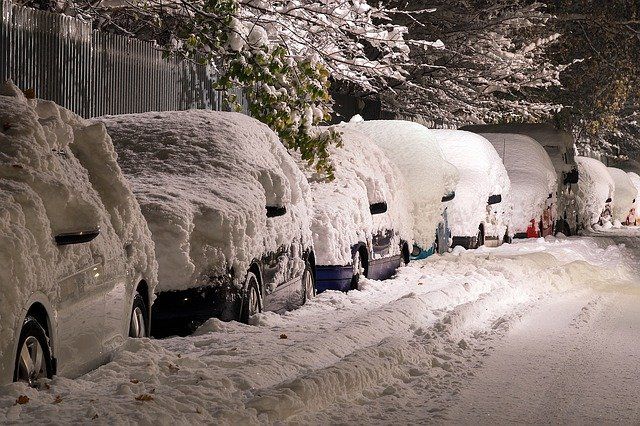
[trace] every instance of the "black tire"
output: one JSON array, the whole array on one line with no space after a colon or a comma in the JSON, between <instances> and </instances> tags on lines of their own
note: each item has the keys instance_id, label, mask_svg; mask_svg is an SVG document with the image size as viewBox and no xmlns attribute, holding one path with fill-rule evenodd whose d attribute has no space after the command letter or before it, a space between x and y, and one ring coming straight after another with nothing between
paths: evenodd
<instances>
[{"instance_id":1,"label":"black tire","mask_svg":"<svg viewBox=\"0 0 640 426\"><path fill-rule=\"evenodd\" d=\"M246 324L248 324L250 317L258 313L262 312L262 300L258 278L253 272L248 272L245 282L245 289L240 316L240 321Z\"/></svg>"},{"instance_id":2,"label":"black tire","mask_svg":"<svg viewBox=\"0 0 640 426\"><path fill-rule=\"evenodd\" d=\"M136 338L149 337L149 313L144 299L141 294L137 293L134 297L130 319L129 337Z\"/></svg>"},{"instance_id":3,"label":"black tire","mask_svg":"<svg viewBox=\"0 0 640 426\"><path fill-rule=\"evenodd\" d=\"M302 278L302 293L303 295L302 304L305 304L309 300L316 296L316 286L315 279L311 265L306 261L305 266Z\"/></svg>"},{"instance_id":4,"label":"black tire","mask_svg":"<svg viewBox=\"0 0 640 426\"><path fill-rule=\"evenodd\" d=\"M363 257L359 248L354 255L353 263L354 273L351 280L351 290L359 290L359 284L361 276L367 277L367 261L366 257ZM357 265L358 261L360 266L359 268ZM357 268L360 272L356 271Z\"/></svg>"},{"instance_id":5,"label":"black tire","mask_svg":"<svg viewBox=\"0 0 640 426\"><path fill-rule=\"evenodd\" d=\"M19 381L28 383L32 387L37 387L40 380L46 378L52 378L53 374L53 365L50 345L45 331L41 324L35 319L31 317L27 317L23 325L18 343L18 348L15 360L13 382ZM33 369L26 365L29 361L25 362L22 355L29 358ZM35 366L34 359L39 359L39 366ZM35 351L41 350L40 359Z\"/></svg>"}]
</instances>

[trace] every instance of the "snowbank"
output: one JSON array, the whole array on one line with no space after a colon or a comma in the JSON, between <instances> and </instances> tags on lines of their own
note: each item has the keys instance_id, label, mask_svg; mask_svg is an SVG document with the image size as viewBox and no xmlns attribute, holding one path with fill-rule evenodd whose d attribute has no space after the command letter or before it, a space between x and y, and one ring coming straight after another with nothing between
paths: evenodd
<instances>
[{"instance_id":1,"label":"snowbank","mask_svg":"<svg viewBox=\"0 0 640 426\"><path fill-rule=\"evenodd\" d=\"M330 156L335 169L335 179L329 182L321 176L317 176L304 160L298 162L309 178L314 205L312 229L317 265L347 265L352 263L352 246L360 242L370 243L373 235L380 231L393 230L395 235L390 255L400 254L400 238L412 245L413 221L411 214L411 204L407 198L405 181L399 170L388 160L383 151L366 136L352 128L340 127L343 145L330 147ZM370 204L386 202L389 210L385 214L371 215Z\"/></svg>"},{"instance_id":2,"label":"snowbank","mask_svg":"<svg viewBox=\"0 0 640 426\"><path fill-rule=\"evenodd\" d=\"M608 172L613 180L615 185L613 197L613 219L625 223L630 211L635 206L635 202L638 192L634 184L626 172L618 168L611 167L607 167Z\"/></svg>"},{"instance_id":3,"label":"snowbank","mask_svg":"<svg viewBox=\"0 0 640 426\"><path fill-rule=\"evenodd\" d=\"M490 141L502 159L511 183L511 187L505 208L511 209L511 216L512 234L525 232L532 219L539 221L546 207L548 198L551 193L553 202L552 213L553 217L556 217L555 206L555 196L557 187L556 172L544 148L532 138L524 135L514 134L499 134L483 133L482 135Z\"/></svg>"},{"instance_id":4,"label":"snowbank","mask_svg":"<svg viewBox=\"0 0 640 426\"><path fill-rule=\"evenodd\" d=\"M413 205L414 239L416 243L423 248L432 246L435 240L435 234L437 227L441 220L444 207L441 201L442 197L454 190L459 178L456 168L444 159L442 152L434 137L426 127L416 123L398 120L357 121L357 119L350 123L342 124L345 128L351 127L369 136L385 153L390 160L399 168L407 183L409 197Z\"/></svg>"},{"instance_id":5,"label":"snowbank","mask_svg":"<svg viewBox=\"0 0 640 426\"><path fill-rule=\"evenodd\" d=\"M99 256L109 261L106 266L131 277L146 278L150 291L155 288L157 268L151 235L139 207L117 163L112 144L102 125L90 123L52 102L27 100L13 84L8 82L0 86L0 227L0 281L2 285L0 309L0 357L13 348L14 338L28 304L36 299L43 304L57 306L60 296L59 279L79 272ZM53 239L58 234L98 229L101 234L90 243L57 247ZM4 379L11 372L0 372L0 380ZM119 269L124 261L126 271Z\"/></svg>"},{"instance_id":6,"label":"snowbank","mask_svg":"<svg viewBox=\"0 0 640 426\"><path fill-rule=\"evenodd\" d=\"M475 236L481 223L485 224L485 235L503 237L508 226L503 217L502 203L495 204L490 208L495 209L495 217L491 218L487 211L487 200L492 195L501 195L506 200L510 187L510 182L505 168L500 157L491 143L483 137L471 132L452 130L431 130L444 154L446 160L454 165L459 171L460 179L456 187L456 196L448 205L448 222L453 236Z\"/></svg>"},{"instance_id":7,"label":"snowbank","mask_svg":"<svg viewBox=\"0 0 640 426\"><path fill-rule=\"evenodd\" d=\"M309 213L311 200L307 181L276 136L269 128L256 120L241 114L198 110L174 112L147 113L105 117L98 119L105 123L114 142L122 169L130 180L156 244L159 267L159 287L160 291L188 289L209 283L209 277L224 274L232 267L236 272L236 280L242 280L252 260L298 241L309 248L312 244ZM286 207L285 216L266 218L266 206Z\"/></svg>"},{"instance_id":8,"label":"snowbank","mask_svg":"<svg viewBox=\"0 0 640 426\"><path fill-rule=\"evenodd\" d=\"M577 156L576 160L580 177L578 184L578 190L577 197L579 216L583 227L588 228L597 223L606 205L606 200L613 197L615 185L613 180L606 167L601 161L587 157Z\"/></svg>"}]
</instances>

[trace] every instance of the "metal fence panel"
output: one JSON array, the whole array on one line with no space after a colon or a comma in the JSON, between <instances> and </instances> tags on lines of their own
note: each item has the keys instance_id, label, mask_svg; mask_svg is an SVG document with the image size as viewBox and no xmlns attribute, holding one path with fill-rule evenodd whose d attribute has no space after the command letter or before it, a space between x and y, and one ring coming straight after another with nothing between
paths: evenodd
<instances>
[{"instance_id":1,"label":"metal fence panel","mask_svg":"<svg viewBox=\"0 0 640 426\"><path fill-rule=\"evenodd\" d=\"M32 9L16 5L9 0L0 0L0 82L10 78L22 90L33 89L37 97L54 101L84 117L152 111L181 110L193 108L223 110L222 94L216 90L216 74L211 66L197 64L172 58L164 59L161 51L155 44L113 34L93 30L90 23L71 17ZM244 102L242 111L247 112L247 106ZM236 89L232 93L242 93Z\"/></svg>"}]
</instances>

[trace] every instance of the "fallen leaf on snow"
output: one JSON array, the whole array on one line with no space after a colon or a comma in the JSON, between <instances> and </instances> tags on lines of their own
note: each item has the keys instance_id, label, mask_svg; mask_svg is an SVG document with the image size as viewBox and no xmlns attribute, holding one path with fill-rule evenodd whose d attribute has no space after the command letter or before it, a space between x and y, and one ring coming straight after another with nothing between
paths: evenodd
<instances>
[{"instance_id":1,"label":"fallen leaf on snow","mask_svg":"<svg viewBox=\"0 0 640 426\"><path fill-rule=\"evenodd\" d=\"M280 335L280 339L286 339L289 337L285 334L283 333Z\"/></svg>"},{"instance_id":2,"label":"fallen leaf on snow","mask_svg":"<svg viewBox=\"0 0 640 426\"><path fill-rule=\"evenodd\" d=\"M140 401L151 401L154 399L153 396L152 396L148 394L142 394L135 397L135 400Z\"/></svg>"},{"instance_id":3,"label":"fallen leaf on snow","mask_svg":"<svg viewBox=\"0 0 640 426\"><path fill-rule=\"evenodd\" d=\"M30 400L28 396L24 395L21 395L17 398L16 403L22 405L27 404Z\"/></svg>"}]
</instances>

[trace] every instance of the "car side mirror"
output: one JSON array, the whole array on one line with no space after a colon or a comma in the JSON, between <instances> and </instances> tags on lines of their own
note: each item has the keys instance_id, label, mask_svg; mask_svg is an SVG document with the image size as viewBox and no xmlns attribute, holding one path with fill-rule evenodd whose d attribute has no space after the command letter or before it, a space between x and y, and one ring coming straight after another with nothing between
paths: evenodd
<instances>
[{"instance_id":1,"label":"car side mirror","mask_svg":"<svg viewBox=\"0 0 640 426\"><path fill-rule=\"evenodd\" d=\"M455 191L453 191L445 195L441 198L441 202L447 202L453 200L455 197Z\"/></svg>"},{"instance_id":2,"label":"car side mirror","mask_svg":"<svg viewBox=\"0 0 640 426\"><path fill-rule=\"evenodd\" d=\"M501 194L495 194L490 196L489 197L487 203L488 205L492 205L496 204L501 203L502 199Z\"/></svg>"},{"instance_id":3,"label":"car side mirror","mask_svg":"<svg viewBox=\"0 0 640 426\"><path fill-rule=\"evenodd\" d=\"M71 233L65 233L57 235L54 238L56 245L60 246L76 244L80 244L89 242L95 239L100 233L100 229L93 229L95 230L90 230Z\"/></svg>"},{"instance_id":4,"label":"car side mirror","mask_svg":"<svg viewBox=\"0 0 640 426\"><path fill-rule=\"evenodd\" d=\"M387 203L385 202L378 202L380 203L375 203L370 205L370 212L372 215L383 214L381 213L386 213L388 209Z\"/></svg>"},{"instance_id":5,"label":"car side mirror","mask_svg":"<svg viewBox=\"0 0 640 426\"><path fill-rule=\"evenodd\" d=\"M268 218L272 218L282 216L286 214L286 207L282 206L266 206L266 213Z\"/></svg>"}]
</instances>

